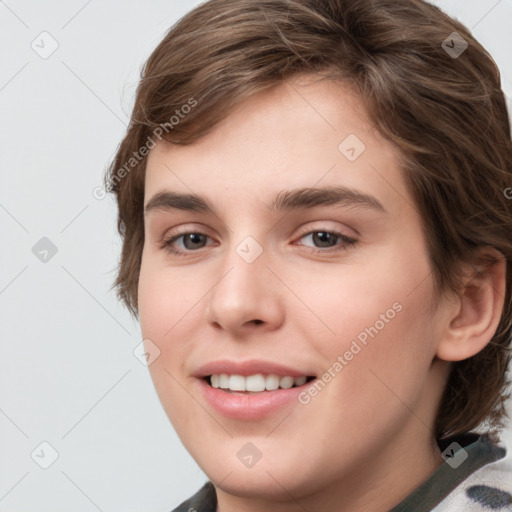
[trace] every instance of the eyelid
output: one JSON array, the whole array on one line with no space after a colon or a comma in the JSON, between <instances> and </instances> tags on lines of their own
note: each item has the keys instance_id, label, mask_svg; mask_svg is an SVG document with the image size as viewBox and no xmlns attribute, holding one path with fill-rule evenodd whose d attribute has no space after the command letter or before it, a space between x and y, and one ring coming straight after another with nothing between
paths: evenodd
<instances>
[{"instance_id":1,"label":"eyelid","mask_svg":"<svg viewBox=\"0 0 512 512\"><path fill-rule=\"evenodd\" d=\"M190 233L198 233L206 235L211 238L214 238L208 234L211 230L207 227L202 224L198 223L191 223L181 226L180 226L166 230L159 239L158 242L162 242L162 241L182 235Z\"/></svg>"},{"instance_id":2,"label":"eyelid","mask_svg":"<svg viewBox=\"0 0 512 512\"><path fill-rule=\"evenodd\" d=\"M299 228L299 238L307 234L311 234L313 232L317 232L321 231L328 232L335 232L340 234L348 238L354 238L355 236L360 237L359 233L354 229L350 228L345 228L347 232L350 229L355 235L348 233L344 232L343 228L337 227L329 227L324 221L324 224L320 224L320 226L314 225L312 226L310 222L306 226ZM322 221L312 221L317 223Z\"/></svg>"}]
</instances>

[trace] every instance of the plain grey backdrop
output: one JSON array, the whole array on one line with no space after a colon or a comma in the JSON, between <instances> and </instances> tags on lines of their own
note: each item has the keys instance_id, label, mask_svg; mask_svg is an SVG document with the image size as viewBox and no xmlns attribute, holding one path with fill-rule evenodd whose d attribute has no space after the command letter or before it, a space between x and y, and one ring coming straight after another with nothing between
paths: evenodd
<instances>
[{"instance_id":1,"label":"plain grey backdrop","mask_svg":"<svg viewBox=\"0 0 512 512\"><path fill-rule=\"evenodd\" d=\"M147 369L133 353L142 340L139 327L110 291L121 245L115 228L116 212L112 197L94 193L127 125L141 66L170 26L199 2L114 0L53 0L48 2L0 0L0 37L2 52L0 71L0 174L0 220L2 240L0 255L0 512L45 512L142 511L167 512L194 493L207 478L182 446L160 404ZM502 85L512 108L512 30L512 0L436 0L436 4L468 26L496 60L502 72ZM508 429L503 439L512 447L512 430Z\"/></svg>"}]
</instances>

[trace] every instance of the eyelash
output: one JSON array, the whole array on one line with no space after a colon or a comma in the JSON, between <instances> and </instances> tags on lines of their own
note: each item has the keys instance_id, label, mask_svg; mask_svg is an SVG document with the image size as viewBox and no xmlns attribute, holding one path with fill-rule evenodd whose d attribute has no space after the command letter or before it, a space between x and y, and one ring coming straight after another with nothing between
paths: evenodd
<instances>
[{"instance_id":1,"label":"eyelash","mask_svg":"<svg viewBox=\"0 0 512 512\"><path fill-rule=\"evenodd\" d=\"M347 236L339 232L318 229L303 233L299 238L300 239L316 233L326 233L330 235L333 235L342 240L343 244L339 244L325 249L316 249L310 248L314 254L322 254L334 252L340 252L348 250L351 247L355 246L358 240ZM172 243L182 237L189 234L196 234L205 236L209 236L200 232L192 231L174 235L171 237L164 240L158 244L170 254L181 257L197 251L191 250L184 251L178 250L172 247Z\"/></svg>"}]
</instances>

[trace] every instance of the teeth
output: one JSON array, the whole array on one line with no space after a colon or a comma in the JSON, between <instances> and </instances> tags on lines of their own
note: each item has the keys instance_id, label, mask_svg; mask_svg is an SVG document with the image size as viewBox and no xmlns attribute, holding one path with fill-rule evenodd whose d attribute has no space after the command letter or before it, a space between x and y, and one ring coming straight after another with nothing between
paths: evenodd
<instances>
[{"instance_id":1,"label":"teeth","mask_svg":"<svg viewBox=\"0 0 512 512\"><path fill-rule=\"evenodd\" d=\"M287 376L281 377L274 374L266 375L260 374L256 374L248 376L221 374L211 375L211 383L212 387L241 392L245 391L252 392L272 391L280 388L287 389L297 386L302 386L307 380L307 376L295 377Z\"/></svg>"},{"instance_id":2,"label":"teeth","mask_svg":"<svg viewBox=\"0 0 512 512\"><path fill-rule=\"evenodd\" d=\"M225 389L229 388L229 375L225 374L220 374L218 381L218 387Z\"/></svg>"},{"instance_id":3,"label":"teeth","mask_svg":"<svg viewBox=\"0 0 512 512\"><path fill-rule=\"evenodd\" d=\"M300 386L304 384L306 382L307 378L306 376L302 376L294 379L294 383L296 386Z\"/></svg>"},{"instance_id":4,"label":"teeth","mask_svg":"<svg viewBox=\"0 0 512 512\"><path fill-rule=\"evenodd\" d=\"M247 391L256 392L265 391L266 381L265 377L261 374L255 374L257 375L252 375L245 378L245 387Z\"/></svg>"},{"instance_id":5,"label":"teeth","mask_svg":"<svg viewBox=\"0 0 512 512\"><path fill-rule=\"evenodd\" d=\"M235 375L231 375L229 378L229 389L233 390L234 391L246 391L246 380L243 376Z\"/></svg>"},{"instance_id":6,"label":"teeth","mask_svg":"<svg viewBox=\"0 0 512 512\"><path fill-rule=\"evenodd\" d=\"M282 377L280 380L280 387L283 388L288 389L292 387L294 383L294 378L292 377Z\"/></svg>"},{"instance_id":7,"label":"teeth","mask_svg":"<svg viewBox=\"0 0 512 512\"><path fill-rule=\"evenodd\" d=\"M279 376L275 375L268 375L265 380L265 387L267 391L271 391L276 390L278 389L280 384L280 380Z\"/></svg>"}]
</instances>

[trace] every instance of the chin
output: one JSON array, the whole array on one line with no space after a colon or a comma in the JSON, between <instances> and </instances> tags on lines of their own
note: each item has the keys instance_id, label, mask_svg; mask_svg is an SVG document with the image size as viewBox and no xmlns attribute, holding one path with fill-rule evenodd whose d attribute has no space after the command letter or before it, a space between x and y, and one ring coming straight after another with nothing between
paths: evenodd
<instances>
[{"instance_id":1,"label":"chin","mask_svg":"<svg viewBox=\"0 0 512 512\"><path fill-rule=\"evenodd\" d=\"M262 449L261 458L251 466L245 466L243 460L245 454L250 453L252 448L246 447L244 452L242 448L252 441L239 437L224 441L223 446L215 451L199 452L197 444L195 450L190 451L192 456L210 481L227 493L246 498L258 498L278 501L290 499L290 494L296 497L311 493L321 483L316 481L316 476L321 474L325 478L325 468L316 468L310 462L306 463L303 450L295 449L293 453L286 454L267 443L267 448L263 438L260 444ZM256 445L260 442L255 440Z\"/></svg>"}]
</instances>

